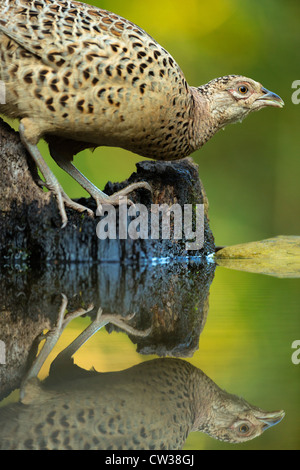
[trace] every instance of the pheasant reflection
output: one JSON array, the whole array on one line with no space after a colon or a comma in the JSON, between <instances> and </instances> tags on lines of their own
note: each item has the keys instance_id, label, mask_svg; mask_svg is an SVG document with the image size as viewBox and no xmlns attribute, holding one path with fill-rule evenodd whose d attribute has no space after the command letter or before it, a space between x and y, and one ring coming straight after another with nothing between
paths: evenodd
<instances>
[{"instance_id":1,"label":"pheasant reflection","mask_svg":"<svg viewBox=\"0 0 300 470\"><path fill-rule=\"evenodd\" d=\"M222 390L200 370L183 360L166 358L148 361L119 372L100 373L81 369L73 363L72 356L93 333L110 321L128 331L128 326L125 320L102 314L100 310L95 321L70 345L53 361L48 378L41 383L37 378L39 370L69 321L88 311L80 309L65 319L64 314L68 302L64 299L56 328L48 334L43 349L32 366L22 385L20 402L0 409L0 449L101 449L105 450L146 449L181 449L190 431L202 431L217 439L233 443L240 443L258 436L269 427L278 423L284 416L284 412L266 412L249 404L243 399ZM147 336L149 331L133 333Z\"/></svg>"}]
</instances>

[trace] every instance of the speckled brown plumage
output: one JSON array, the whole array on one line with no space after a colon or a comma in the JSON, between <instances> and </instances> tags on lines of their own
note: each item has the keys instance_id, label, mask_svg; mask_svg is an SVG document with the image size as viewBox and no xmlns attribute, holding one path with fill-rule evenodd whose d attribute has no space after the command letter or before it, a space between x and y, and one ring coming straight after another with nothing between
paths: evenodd
<instances>
[{"instance_id":1,"label":"speckled brown plumage","mask_svg":"<svg viewBox=\"0 0 300 470\"><path fill-rule=\"evenodd\" d=\"M149 36L131 23L105 11L78 3L55 1L23 1L8 2L8 8L4 12L4 26L11 31L10 36L1 41L4 64L11 62L1 72L1 79L12 85L8 89L8 113L20 118L27 116L39 119L38 125L40 135L56 133L72 139L76 135L76 140L89 138L90 143L126 147L136 152L154 158L160 147L160 159L183 156L192 151L186 132L189 116L193 107L192 96L187 93L188 87L183 74L171 56ZM10 40L16 36L23 47ZM172 138L176 122L176 140ZM134 119L128 120L130 113L135 113ZM151 106L148 104L151 92ZM18 4L25 7L17 9ZM169 108L170 101L174 105Z\"/></svg>"},{"instance_id":2,"label":"speckled brown plumage","mask_svg":"<svg viewBox=\"0 0 300 470\"><path fill-rule=\"evenodd\" d=\"M149 158L167 160L181 159L199 148L221 128L230 123L244 118L252 111L267 105L282 106L283 102L278 96L269 92L258 83L245 77L233 75L214 80L199 88L189 87L183 73L171 55L144 31L129 21L114 14L92 6L69 0L2 0L0 7L0 79L6 84L6 105L0 105L1 113L21 120L20 132L23 140L45 177L46 184L58 197L61 214L65 223L64 204L77 209L65 194L59 184L44 166L41 156L37 154L36 144L42 137L48 141L51 153L57 163L75 178L99 203L106 202L118 203L117 198L109 198L94 187L78 172L70 162L75 154L82 149L100 146L118 146ZM247 93L241 93L242 87L246 87Z\"/></svg>"},{"instance_id":3,"label":"speckled brown plumage","mask_svg":"<svg viewBox=\"0 0 300 470\"><path fill-rule=\"evenodd\" d=\"M43 387L36 380L28 384L24 400L25 404L19 403L0 409L0 449L51 449L64 450L68 449L85 450L91 449L108 450L177 450L182 448L190 431L202 431L217 439L233 443L241 443L258 436L271 426L278 423L284 416L283 412L269 413L249 404L243 399L222 390L200 370L185 361L174 359L158 359L142 363L121 372L101 373L85 371L77 368L71 376L65 378L65 370L55 381L47 379Z\"/></svg>"}]
</instances>

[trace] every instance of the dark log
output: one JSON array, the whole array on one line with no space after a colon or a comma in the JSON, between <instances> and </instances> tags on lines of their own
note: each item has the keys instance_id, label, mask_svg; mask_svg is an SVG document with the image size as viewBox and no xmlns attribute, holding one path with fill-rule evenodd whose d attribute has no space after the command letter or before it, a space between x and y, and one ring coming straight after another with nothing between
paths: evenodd
<instances>
[{"instance_id":1,"label":"dark log","mask_svg":"<svg viewBox=\"0 0 300 470\"><path fill-rule=\"evenodd\" d=\"M0 259L2 264L23 264L38 268L47 262L83 262L96 263L109 261L120 262L148 262L154 259L167 258L171 259L190 256L200 256L213 253L215 249L213 236L208 223L208 205L206 196L198 174L198 168L190 158L174 162L159 162L147 161L137 164L137 170L128 180L121 183L108 183L104 191L110 195L133 182L147 181L153 189L152 194L143 189L134 192L130 197L135 203L144 204L149 210L151 204L178 204L182 207L186 204L205 204L204 245L202 249L194 251L186 251L186 239L154 240L155 239L100 240L96 234L96 228L100 218L80 214L67 208L68 224L63 230L56 200L52 194L43 191L36 182L37 171L31 159L20 141L18 133L0 119L0 157L1 163L0 186ZM79 202L95 211L97 206L92 199L80 199Z\"/></svg>"}]
</instances>

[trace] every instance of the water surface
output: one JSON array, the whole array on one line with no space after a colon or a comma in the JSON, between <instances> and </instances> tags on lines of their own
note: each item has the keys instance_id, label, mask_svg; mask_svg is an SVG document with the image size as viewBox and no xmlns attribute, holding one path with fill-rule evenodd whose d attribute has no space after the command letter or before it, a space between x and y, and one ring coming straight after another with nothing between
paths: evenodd
<instances>
[{"instance_id":1,"label":"water surface","mask_svg":"<svg viewBox=\"0 0 300 470\"><path fill-rule=\"evenodd\" d=\"M122 320L131 328L128 335L121 329L122 325L106 325L84 344L74 356L75 363L82 369L104 372L124 370L136 364L162 356L182 358L200 369L222 389L242 397L253 405L269 411L284 409L286 414L283 421L253 440L242 444L220 442L200 432L190 432L183 449L300 449L300 431L299 421L300 407L299 393L300 377L300 366L292 363L292 343L299 338L299 279L279 279L274 277L231 270L209 264L194 263L190 265L170 265L141 268L115 265L103 265L96 267L80 266L52 268L42 273L20 272L6 273L2 280L0 329L2 341L6 342L6 365L0 365L0 392L3 406L19 398L20 382L38 347L37 338L40 333L54 327L62 300L62 293L68 297L68 311L94 304L95 308L90 314L75 319L69 323L38 375L41 380L47 377L50 365L57 354L69 345L91 322L99 307L115 321Z\"/></svg>"}]
</instances>

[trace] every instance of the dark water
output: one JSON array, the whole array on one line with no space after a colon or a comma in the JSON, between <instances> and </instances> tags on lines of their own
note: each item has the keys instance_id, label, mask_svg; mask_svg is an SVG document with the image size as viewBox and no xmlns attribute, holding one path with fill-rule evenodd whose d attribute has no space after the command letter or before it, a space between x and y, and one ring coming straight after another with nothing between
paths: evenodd
<instances>
[{"instance_id":1,"label":"dark water","mask_svg":"<svg viewBox=\"0 0 300 470\"><path fill-rule=\"evenodd\" d=\"M284 279L217 268L212 263L187 265L163 265L140 267L115 265L52 267L42 273L26 271L1 273L1 294L0 339L5 345L5 364L0 365L0 392L2 417L0 439L4 448L7 442L22 440L20 432L26 436L27 428L12 432L9 424L12 419L8 403L18 401L21 381L32 364L41 339L39 334L54 329L62 312L63 298L67 299L66 316L79 309L91 309L88 314L73 319L65 328L53 350L46 351L44 364L39 374L41 380L48 376L50 365L59 351L63 350L94 321L101 307L102 313L97 325L100 329L74 354L74 360L79 369L66 363L59 372L59 380L67 380L92 368L99 372L123 371L137 364L165 356L179 358L191 364L201 371L204 382L208 380L230 393L242 397L252 405L267 411L284 410L286 414L282 421L253 440L235 444L219 441L202 432L191 432L189 425L183 449L300 449L300 418L300 366L292 362L293 342L300 339L299 325L300 299L298 279ZM169 425L164 419L160 425L160 439L167 441ZM37 394L26 392L30 399L29 407L39 401L39 389ZM146 404L154 395L147 384L149 396L137 413L147 412ZM164 369L154 368L153 383L161 376L165 377ZM174 384L175 395L179 388L177 380L181 372L172 378L165 378ZM126 404L129 416L134 415L135 402ZM173 391L166 387L167 404L172 402ZM153 408L147 413L156 417L155 403L160 407L162 402L154 402ZM30 449L35 444L28 439L27 445ZM64 448L64 444L58 440L57 448ZM48 404L41 403L41 410L45 410ZM123 380L116 375L117 384ZM140 396L137 389L132 395Z\"/></svg>"}]
</instances>

